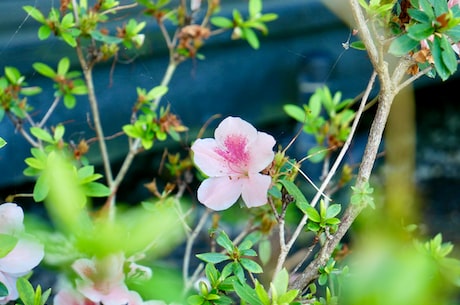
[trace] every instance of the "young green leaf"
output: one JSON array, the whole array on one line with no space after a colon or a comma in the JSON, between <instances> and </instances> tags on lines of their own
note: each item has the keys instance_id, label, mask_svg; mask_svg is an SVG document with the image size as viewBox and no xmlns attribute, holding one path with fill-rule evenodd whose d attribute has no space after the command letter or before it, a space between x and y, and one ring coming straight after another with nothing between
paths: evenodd
<instances>
[{"instance_id":1,"label":"young green leaf","mask_svg":"<svg viewBox=\"0 0 460 305\"><path fill-rule=\"evenodd\" d=\"M46 77L54 79L56 77L56 73L52 68L47 65L43 63L38 62L33 64L33 68L39 73Z\"/></svg>"},{"instance_id":2,"label":"young green leaf","mask_svg":"<svg viewBox=\"0 0 460 305\"><path fill-rule=\"evenodd\" d=\"M262 273L263 271L262 267L254 261L250 259L246 258L242 258L241 257L240 262L243 267L243 268L252 273Z\"/></svg>"},{"instance_id":3,"label":"young green leaf","mask_svg":"<svg viewBox=\"0 0 460 305\"><path fill-rule=\"evenodd\" d=\"M216 253L212 252L213 253L207 253L197 254L196 257L208 263L215 264L231 259L230 258L228 255L220 253Z\"/></svg>"},{"instance_id":4,"label":"young green leaf","mask_svg":"<svg viewBox=\"0 0 460 305\"><path fill-rule=\"evenodd\" d=\"M238 281L234 281L234 288L236 293L241 299L249 304L254 305L264 305L264 304L258 297L256 292L245 283L241 285Z\"/></svg>"},{"instance_id":5,"label":"young green leaf","mask_svg":"<svg viewBox=\"0 0 460 305\"><path fill-rule=\"evenodd\" d=\"M405 34L394 39L389 48L389 53L390 53L396 56L401 56L405 55L409 52L411 51L420 44L420 42L409 37L409 35Z\"/></svg>"},{"instance_id":6,"label":"young green leaf","mask_svg":"<svg viewBox=\"0 0 460 305\"><path fill-rule=\"evenodd\" d=\"M12 251L17 244L18 242L18 238L10 235L2 234L0 232L0 258L2 258Z\"/></svg>"},{"instance_id":7,"label":"young green leaf","mask_svg":"<svg viewBox=\"0 0 460 305\"><path fill-rule=\"evenodd\" d=\"M216 242L230 253L232 253L234 248L234 246L232 242L229 238L227 234L223 231L221 231L218 236L216 240Z\"/></svg>"},{"instance_id":8,"label":"young green leaf","mask_svg":"<svg viewBox=\"0 0 460 305\"><path fill-rule=\"evenodd\" d=\"M28 280L23 277L22 277L17 280L16 285L17 290L19 295L19 298L23 301L24 305L35 305L34 298L35 300L35 292L32 285Z\"/></svg>"},{"instance_id":9,"label":"young green leaf","mask_svg":"<svg viewBox=\"0 0 460 305\"><path fill-rule=\"evenodd\" d=\"M0 148L4 147L7 143L1 136L0 139Z\"/></svg>"}]
</instances>

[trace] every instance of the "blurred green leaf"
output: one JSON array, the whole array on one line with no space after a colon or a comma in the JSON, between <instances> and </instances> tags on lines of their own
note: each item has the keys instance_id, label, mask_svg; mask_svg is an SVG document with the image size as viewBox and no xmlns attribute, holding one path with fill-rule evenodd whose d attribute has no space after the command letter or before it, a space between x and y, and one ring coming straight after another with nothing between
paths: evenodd
<instances>
[{"instance_id":1,"label":"blurred green leaf","mask_svg":"<svg viewBox=\"0 0 460 305\"><path fill-rule=\"evenodd\" d=\"M420 44L420 42L409 37L409 35L405 34L394 39L389 48L389 53L390 53L396 56L402 56L407 54L415 48Z\"/></svg>"},{"instance_id":2,"label":"blurred green leaf","mask_svg":"<svg viewBox=\"0 0 460 305\"><path fill-rule=\"evenodd\" d=\"M14 236L0 233L0 258L2 258L4 257L14 249L18 242L18 238Z\"/></svg>"}]
</instances>

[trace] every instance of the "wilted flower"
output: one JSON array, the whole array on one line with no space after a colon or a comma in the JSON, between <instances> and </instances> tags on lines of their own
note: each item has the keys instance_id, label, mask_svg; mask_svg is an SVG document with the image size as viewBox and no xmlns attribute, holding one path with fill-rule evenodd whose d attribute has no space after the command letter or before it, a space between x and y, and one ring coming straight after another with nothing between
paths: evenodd
<instances>
[{"instance_id":1,"label":"wilted flower","mask_svg":"<svg viewBox=\"0 0 460 305\"><path fill-rule=\"evenodd\" d=\"M271 177L260 173L271 163L274 157L273 147L275 143L274 138L266 133L257 131L251 124L237 117L228 117L221 122L215 131L215 138L197 139L191 148L194 154L194 161L200 170L210 178L203 181L198 190L198 200L208 207L214 210L223 210L228 208L238 200L240 194L247 207L257 207L267 203L267 193L271 183Z\"/></svg>"},{"instance_id":2,"label":"wilted flower","mask_svg":"<svg viewBox=\"0 0 460 305\"><path fill-rule=\"evenodd\" d=\"M5 286L8 291L8 295L0 297L0 304L5 304L18 298L18 292L16 286L17 279L27 274L40 263L44 256L44 246L31 237L24 234L24 228L23 221L24 215L22 209L14 203L5 203L0 206L0 234L10 237L8 239L16 242L13 248L4 256L0 258L0 282ZM0 248L3 248L5 245L0 244Z\"/></svg>"}]
</instances>

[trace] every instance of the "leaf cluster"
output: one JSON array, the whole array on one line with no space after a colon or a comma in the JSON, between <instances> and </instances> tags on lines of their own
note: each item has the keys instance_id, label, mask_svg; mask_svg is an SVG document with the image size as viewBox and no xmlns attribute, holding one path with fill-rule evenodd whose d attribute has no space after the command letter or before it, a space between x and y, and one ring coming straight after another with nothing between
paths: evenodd
<instances>
[{"instance_id":1,"label":"leaf cluster","mask_svg":"<svg viewBox=\"0 0 460 305\"><path fill-rule=\"evenodd\" d=\"M252 48L257 49L260 47L259 39L256 34L256 30L265 35L269 32L266 23L277 19L277 15L272 13L262 14L262 0L249 0L248 7L249 16L246 20L241 13L235 9L232 15L232 19L226 17L218 16L212 18L211 23L219 28L232 30L232 39L242 39L247 41Z\"/></svg>"},{"instance_id":2,"label":"leaf cluster","mask_svg":"<svg viewBox=\"0 0 460 305\"><path fill-rule=\"evenodd\" d=\"M43 63L37 62L33 64L33 68L39 73L44 76L53 80L54 81L55 97L63 97L64 104L68 109L72 109L76 104L76 95L86 95L88 91L84 81L80 77L81 73L77 71L69 71L70 65L70 61L67 57L63 57L59 62L56 70L47 65Z\"/></svg>"},{"instance_id":3,"label":"leaf cluster","mask_svg":"<svg viewBox=\"0 0 460 305\"><path fill-rule=\"evenodd\" d=\"M32 110L32 108L27 102L27 96L31 96L41 92L41 87L28 87L24 77L17 68L6 66L4 69L4 75L0 77L0 123L7 112L11 113L19 119L24 119L28 111Z\"/></svg>"},{"instance_id":4,"label":"leaf cluster","mask_svg":"<svg viewBox=\"0 0 460 305\"><path fill-rule=\"evenodd\" d=\"M422 68L433 64L436 72L444 81L457 70L457 58L453 46L460 41L460 7L455 4L452 8L448 8L447 1L427 0L411 0L412 8L407 10L410 17L410 22L405 27L405 31L399 36L393 40L389 48L389 52L397 56L402 56L419 50L422 42L427 44L431 53L432 58L426 62L421 62L420 67Z\"/></svg>"},{"instance_id":5,"label":"leaf cluster","mask_svg":"<svg viewBox=\"0 0 460 305\"><path fill-rule=\"evenodd\" d=\"M342 100L342 96L341 92L337 92L333 95L327 87L323 87L317 89L310 99L308 104L301 105L302 107L291 104L284 105L284 111L291 117L303 125L303 131L315 137L317 145L308 150L308 154L312 156L308 159L312 162L321 162L325 157L330 149L336 149L342 146L350 133L351 123L355 115L355 111L349 108L354 100L348 99Z\"/></svg>"}]
</instances>

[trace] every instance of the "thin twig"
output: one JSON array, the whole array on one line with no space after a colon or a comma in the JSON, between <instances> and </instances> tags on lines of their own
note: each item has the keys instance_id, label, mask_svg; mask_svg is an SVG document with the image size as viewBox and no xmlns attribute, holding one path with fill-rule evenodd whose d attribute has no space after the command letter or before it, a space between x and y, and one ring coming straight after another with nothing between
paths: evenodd
<instances>
[{"instance_id":1,"label":"thin twig","mask_svg":"<svg viewBox=\"0 0 460 305\"><path fill-rule=\"evenodd\" d=\"M324 180L318 191L313 199L310 204L314 207L318 202L327 186L337 170L351 143L351 141L357 128L359 120L371 91L377 75L375 71L371 77L365 92L362 98L359 108L356 113L353 123L351 127L350 133L334 163L331 168L329 173ZM281 249L278 259L274 274L277 274L282 268L289 252L292 247L303 229L308 219L307 213L305 214L299 223L290 239L284 248Z\"/></svg>"},{"instance_id":2,"label":"thin twig","mask_svg":"<svg viewBox=\"0 0 460 305\"><path fill-rule=\"evenodd\" d=\"M197 225L190 235L189 235L187 239L186 246L184 254L183 268L182 268L184 287L186 287L189 283L190 278L189 277L189 269L191 252L193 247L193 245L197 237L201 231L207 220L210 213L210 209L207 208L202 215Z\"/></svg>"},{"instance_id":3,"label":"thin twig","mask_svg":"<svg viewBox=\"0 0 460 305\"><path fill-rule=\"evenodd\" d=\"M138 4L136 1L135 3L124 5L120 5L110 9L106 10L101 13L101 15L105 15L111 13L115 13L115 12L127 9L133 8L138 6Z\"/></svg>"},{"instance_id":4,"label":"thin twig","mask_svg":"<svg viewBox=\"0 0 460 305\"><path fill-rule=\"evenodd\" d=\"M56 96L52 104L38 125L38 127L42 128L45 124L54 111L58 104L59 104L60 98L59 96Z\"/></svg>"}]
</instances>

